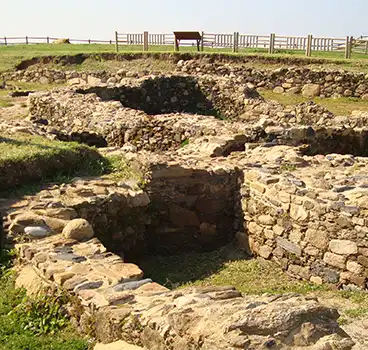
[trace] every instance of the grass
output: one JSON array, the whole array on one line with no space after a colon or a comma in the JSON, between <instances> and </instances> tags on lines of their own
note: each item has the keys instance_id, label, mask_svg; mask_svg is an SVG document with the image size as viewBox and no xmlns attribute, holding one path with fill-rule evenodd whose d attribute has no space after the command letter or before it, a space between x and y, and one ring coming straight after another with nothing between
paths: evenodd
<instances>
[{"instance_id":1,"label":"grass","mask_svg":"<svg viewBox=\"0 0 368 350\"><path fill-rule=\"evenodd\" d=\"M261 259L249 259L230 245L214 252L200 253L190 253L173 256L153 256L139 263L146 276L172 289L196 286L227 286L231 285L244 294L251 295L292 293L319 297L320 301L330 307L337 307L342 315L339 320L339 324L345 324L368 315L368 291L340 291L329 285L317 285L289 277L274 262Z\"/></svg>"},{"instance_id":2,"label":"grass","mask_svg":"<svg viewBox=\"0 0 368 350\"><path fill-rule=\"evenodd\" d=\"M289 277L278 267L273 262L257 259L248 259L242 252L235 249L231 245L216 251L204 253L190 253L174 256L156 256L148 259L140 264L146 275L159 283L163 284L170 288L197 286L218 285L216 286L230 285L234 286L240 291L245 294L256 294L258 295L266 293L275 294L291 292L304 293L324 288L305 282L298 281Z\"/></svg>"},{"instance_id":3,"label":"grass","mask_svg":"<svg viewBox=\"0 0 368 350\"><path fill-rule=\"evenodd\" d=\"M26 296L25 290L21 289L15 289L14 285L15 279L15 275L10 269L10 257L6 252L2 257L0 264L0 287L1 291L0 296L0 350L88 350L88 341L83 338L72 328L67 319L62 313L60 307L62 305L57 303L55 298L44 296L39 299L31 299Z\"/></svg>"},{"instance_id":4,"label":"grass","mask_svg":"<svg viewBox=\"0 0 368 350\"><path fill-rule=\"evenodd\" d=\"M56 84L45 84L26 82L16 81L18 82L8 81L7 80L7 84L16 87L18 91L19 90L39 91L44 90L50 90L57 87L63 86L64 85ZM4 108L11 107L15 105L14 98L10 97L9 93L14 90L9 90L5 89L7 90L0 90L0 108ZM20 107L25 108L26 106L23 102Z\"/></svg>"},{"instance_id":5,"label":"grass","mask_svg":"<svg viewBox=\"0 0 368 350\"><path fill-rule=\"evenodd\" d=\"M56 56L71 55L85 53L111 53L115 52L115 46L107 44L60 44L56 45L50 44L32 44L30 45L18 45L0 46L0 72L12 69L23 60L43 56ZM313 58L322 59L326 59L326 65L331 64L342 66L347 69L358 69L361 71L368 71L368 55L354 53L351 60L344 60L344 52L313 52L313 57L307 64L313 64ZM301 51L285 51L276 50L276 53L271 56L275 58L275 63L279 63L276 59L288 57L304 58L305 54ZM258 56L269 56L266 49L250 49L242 49L237 55ZM142 52L142 46L137 46L121 45L118 52L127 53ZM150 46L150 52L174 52L172 46ZM232 54L230 49L219 49L205 48L204 53L219 53ZM180 48L180 52L196 52L196 47L191 46Z\"/></svg>"},{"instance_id":6,"label":"grass","mask_svg":"<svg viewBox=\"0 0 368 350\"><path fill-rule=\"evenodd\" d=\"M368 100L364 100L357 98L350 98L346 97L338 98L317 98L319 97L313 99L313 101L332 112L336 115L350 115L352 111L357 110L368 111ZM300 103L310 101L311 99L306 98L301 95L294 94L294 95L274 93L272 90L265 90L260 92L262 96L268 100L274 100L280 103L285 106L293 106Z\"/></svg>"},{"instance_id":7,"label":"grass","mask_svg":"<svg viewBox=\"0 0 368 350\"><path fill-rule=\"evenodd\" d=\"M101 175L107 170L107 161L94 150L84 145L72 142L63 142L51 140L41 137L21 134L17 135L10 135L0 134L0 190L5 191L7 190L11 192L17 186L33 184L50 180L58 181L66 179L76 175Z\"/></svg>"},{"instance_id":8,"label":"grass","mask_svg":"<svg viewBox=\"0 0 368 350\"><path fill-rule=\"evenodd\" d=\"M128 180L137 180L137 187L143 187L144 183L143 174L137 169L131 166L127 160L122 156L110 156L106 157L107 163L106 170L107 174L105 177L115 181Z\"/></svg>"}]
</instances>

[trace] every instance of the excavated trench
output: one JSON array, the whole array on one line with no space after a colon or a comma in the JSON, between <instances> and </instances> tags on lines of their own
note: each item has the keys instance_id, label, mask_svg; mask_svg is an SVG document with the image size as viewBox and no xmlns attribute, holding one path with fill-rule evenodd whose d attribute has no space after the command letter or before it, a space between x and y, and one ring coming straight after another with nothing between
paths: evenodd
<instances>
[{"instance_id":1,"label":"excavated trench","mask_svg":"<svg viewBox=\"0 0 368 350\"><path fill-rule=\"evenodd\" d=\"M94 224L96 235L111 252L123 255L128 261L137 262L148 255L170 255L188 252L204 252L214 250L226 245L233 240L235 233L243 228L240 195L241 174L237 171L233 171L223 174L216 174L203 170L193 170L179 166L153 168L151 179L146 185L145 190L151 201L147 207L127 208L118 201L109 203L105 208L101 208L96 216L93 210L83 212L83 216Z\"/></svg>"},{"instance_id":2,"label":"excavated trench","mask_svg":"<svg viewBox=\"0 0 368 350\"><path fill-rule=\"evenodd\" d=\"M214 104L214 95L202 90L196 78L184 76L172 76L170 77L157 77L153 79L147 79L141 85L132 87L128 86L114 87L94 87L87 89L77 90L77 93L87 94L94 93L105 101L113 100L118 101L125 107L143 111L150 115L156 115L170 113L185 113L207 115L218 116L221 112Z\"/></svg>"}]
</instances>

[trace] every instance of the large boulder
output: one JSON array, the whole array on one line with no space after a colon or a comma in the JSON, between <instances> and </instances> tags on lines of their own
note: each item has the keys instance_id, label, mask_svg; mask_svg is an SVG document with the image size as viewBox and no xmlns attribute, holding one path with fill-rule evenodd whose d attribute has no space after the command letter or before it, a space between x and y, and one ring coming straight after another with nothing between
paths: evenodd
<instances>
[{"instance_id":1,"label":"large boulder","mask_svg":"<svg viewBox=\"0 0 368 350\"><path fill-rule=\"evenodd\" d=\"M82 241L91 239L94 235L94 231L92 227L88 221L84 219L74 219L69 222L64 228L62 232L62 235L67 239L73 239L78 241Z\"/></svg>"},{"instance_id":2,"label":"large boulder","mask_svg":"<svg viewBox=\"0 0 368 350\"><path fill-rule=\"evenodd\" d=\"M316 97L320 95L321 89L319 85L317 84L307 84L303 86L302 93L303 96L308 98L312 98Z\"/></svg>"}]
</instances>

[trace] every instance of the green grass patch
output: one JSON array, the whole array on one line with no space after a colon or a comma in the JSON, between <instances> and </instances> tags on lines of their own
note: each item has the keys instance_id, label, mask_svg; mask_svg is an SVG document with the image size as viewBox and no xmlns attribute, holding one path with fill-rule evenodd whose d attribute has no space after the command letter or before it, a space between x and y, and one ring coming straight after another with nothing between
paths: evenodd
<instances>
[{"instance_id":1,"label":"green grass patch","mask_svg":"<svg viewBox=\"0 0 368 350\"><path fill-rule=\"evenodd\" d=\"M106 169L107 174L105 177L109 178L115 181L127 180L129 179L133 180L137 180L137 186L143 186L144 181L143 176L139 169L133 167L132 164L127 161L124 157L119 155L120 156L110 156L106 157L107 164Z\"/></svg>"},{"instance_id":2,"label":"green grass patch","mask_svg":"<svg viewBox=\"0 0 368 350\"><path fill-rule=\"evenodd\" d=\"M95 150L84 145L72 142L69 143L51 140L41 137L25 135L8 135L0 134L0 191L11 190L18 186L32 184L50 180L64 182L66 179L76 175L82 176L87 175L99 176L106 172L108 167L107 161Z\"/></svg>"},{"instance_id":3,"label":"green grass patch","mask_svg":"<svg viewBox=\"0 0 368 350\"><path fill-rule=\"evenodd\" d=\"M27 297L24 289L14 289L15 275L10 269L10 261L11 257L3 251L1 255L0 286L1 291L0 296L0 350L67 350L71 349L76 350L88 350L88 342L78 334L71 326L66 315L63 311L62 306L68 301L61 295L51 296L47 294L34 299Z\"/></svg>"},{"instance_id":4,"label":"green grass patch","mask_svg":"<svg viewBox=\"0 0 368 350\"><path fill-rule=\"evenodd\" d=\"M44 84L33 82L12 81L7 81L7 84L14 86L19 90L39 91L50 90L54 88L60 87L66 85L64 84L58 84L52 83L48 84ZM10 92L10 90L7 91Z\"/></svg>"},{"instance_id":5,"label":"green grass patch","mask_svg":"<svg viewBox=\"0 0 368 350\"><path fill-rule=\"evenodd\" d=\"M346 97L338 98L317 98L312 99L316 103L327 109L336 115L341 115L345 116L350 115L352 111L357 110L364 111L368 111L368 100L364 100L357 98L350 98ZM270 90L265 90L260 92L262 96L268 100L274 100L280 103L285 106L293 106L305 102L312 100L297 94L281 94L275 93Z\"/></svg>"},{"instance_id":6,"label":"green grass patch","mask_svg":"<svg viewBox=\"0 0 368 350\"><path fill-rule=\"evenodd\" d=\"M87 53L91 54L108 53L115 53L115 45L103 44L31 44L29 45L18 45L0 46L0 71L12 70L18 64L23 60L44 56L59 56L80 54ZM326 61L322 65L329 65L334 64L340 67L342 66L346 69L353 70L368 71L368 55L354 53L351 60L344 60L344 52L313 52L312 57L306 64L313 64L313 59L322 59ZM276 50L276 54L270 55L267 53L267 49L255 49L251 48L245 49L241 49L238 54L233 54L231 48L215 48L215 49L206 46L203 53L223 54L254 57L261 56L275 58L274 63L278 64L277 59L291 57L300 58L305 58L305 54L303 51L281 50ZM119 53L130 53L143 52L143 45L119 45ZM150 53L174 53L174 46L166 45L168 46L150 46ZM180 48L180 52L192 53L196 52L196 46L185 46ZM95 62L89 66L95 66Z\"/></svg>"},{"instance_id":7,"label":"green grass patch","mask_svg":"<svg viewBox=\"0 0 368 350\"><path fill-rule=\"evenodd\" d=\"M9 91L7 90L0 90L0 108L5 108L13 106L13 102L12 104L11 99L8 95Z\"/></svg>"},{"instance_id":8,"label":"green grass patch","mask_svg":"<svg viewBox=\"0 0 368 350\"><path fill-rule=\"evenodd\" d=\"M247 294L255 294L259 295L265 293L277 294L282 293L295 292L304 294L310 292L318 290L322 290L326 287L317 286L311 283L298 281L287 276L275 263L259 259L247 259L242 252L231 246L228 246L214 252L200 253L191 253L174 256L158 256L152 257L140 263L141 268L145 271L145 275L162 284L169 288L173 288L193 286L206 286L211 285L222 286L231 285L237 288L241 292Z\"/></svg>"}]
</instances>

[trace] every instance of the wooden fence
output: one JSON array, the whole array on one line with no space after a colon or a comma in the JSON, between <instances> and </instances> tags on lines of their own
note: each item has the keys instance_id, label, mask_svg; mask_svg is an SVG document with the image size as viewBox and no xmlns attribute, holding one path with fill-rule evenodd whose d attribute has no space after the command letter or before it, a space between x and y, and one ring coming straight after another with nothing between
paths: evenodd
<instances>
[{"instance_id":1,"label":"wooden fence","mask_svg":"<svg viewBox=\"0 0 368 350\"><path fill-rule=\"evenodd\" d=\"M201 49L207 48L220 49L230 49L234 52L242 51L250 48L255 49L266 50L270 53L281 51L301 51L305 52L306 56L311 56L313 52L317 51L334 52L343 52L346 58L351 58L351 53L354 52L364 54L368 54L368 37L362 37L355 39L352 37L339 38L306 36L285 36L277 35L273 33L269 35L260 35L240 34L239 32L229 33L208 33L202 32ZM69 39L70 43L92 44L96 43L101 44L115 44L116 51L119 51L119 46L142 46L144 51L148 51L150 46L170 46L175 47L175 38L173 33L164 34L160 33L151 33L147 32L141 33L121 33L115 32L115 36L114 40L74 39ZM0 45L51 43L61 38L49 37L26 37L0 37ZM196 45L196 43L186 42L182 45Z\"/></svg>"},{"instance_id":2,"label":"wooden fence","mask_svg":"<svg viewBox=\"0 0 368 350\"><path fill-rule=\"evenodd\" d=\"M9 37L3 36L5 37L0 37L0 45L5 45L28 44L49 44L55 41L64 38L48 37L33 37L29 36L21 37ZM94 44L92 43L99 44L115 44L115 40L105 40L83 39L68 39L70 43L81 44Z\"/></svg>"},{"instance_id":3,"label":"wooden fence","mask_svg":"<svg viewBox=\"0 0 368 350\"><path fill-rule=\"evenodd\" d=\"M292 50L305 52L306 56L311 56L313 51L319 51L330 52L335 51L344 53L346 58L351 58L351 52L368 53L368 39L353 39L353 37L338 38L334 37L316 37L309 35L305 37L301 36L281 36L273 33L268 36L262 35L258 35L240 34L239 32L231 33L208 33L202 32L202 37L201 48L230 49L234 52L250 48L267 50L270 54L276 51L288 51ZM143 46L144 51L148 51L150 46L158 45L162 46L175 45L175 38L173 34L152 34L145 32L142 34L130 34L126 33L122 34L115 32L115 38L116 50L119 51L119 45L134 45ZM196 45L190 42L188 43L183 43L183 45Z\"/></svg>"}]
</instances>

